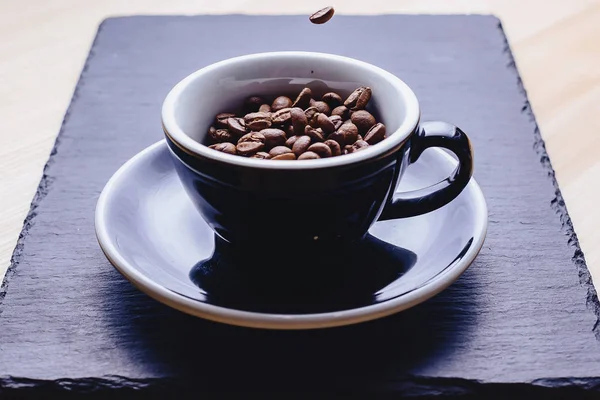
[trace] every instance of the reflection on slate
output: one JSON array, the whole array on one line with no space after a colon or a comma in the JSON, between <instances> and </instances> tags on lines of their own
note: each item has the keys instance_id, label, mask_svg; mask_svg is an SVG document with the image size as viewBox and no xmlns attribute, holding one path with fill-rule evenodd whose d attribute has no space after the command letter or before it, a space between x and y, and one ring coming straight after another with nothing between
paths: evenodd
<instances>
[{"instance_id":1,"label":"reflection on slate","mask_svg":"<svg viewBox=\"0 0 600 400\"><path fill-rule=\"evenodd\" d=\"M396 399L400 395L487 398L577 398L600 387L600 347L597 340L596 296L561 196L499 21L491 16L337 16L324 25L311 27L305 16L234 16L159 17L155 16L110 19L104 22L94 43L13 258L0 298L0 394L4 397L34 393L43 398L66 392L149 394L173 395L175 380L191 389L195 397L210 389L241 391L278 389L296 393L318 387L325 391L341 388L353 391L372 390ZM299 332L285 332L238 328L194 318L164 306L137 290L107 262L95 239L93 218L96 199L109 178L123 162L161 138L160 104L171 87L190 72L217 61L247 53L281 50L307 50L340 54L373 63L404 79L415 91L422 107L422 120L442 120L454 123L470 135L475 151L475 175L488 202L490 226L484 247L472 266L452 286L424 304L384 319L347 327ZM238 301L218 291L216 274L193 274L220 301ZM285 32L285 40L264 40L274 32ZM418 237L406 246L420 256ZM384 269L382 277L399 272ZM362 34L347 36L359 27ZM374 289L380 282L365 282Z\"/></svg>"},{"instance_id":2,"label":"reflection on slate","mask_svg":"<svg viewBox=\"0 0 600 400\"><path fill-rule=\"evenodd\" d=\"M215 252L209 259L198 262L191 270L190 277L206 294L208 302L214 305L249 311L276 313L321 313L371 305L377 302L376 296L378 291L394 281L416 263L416 254L368 235L363 242L334 248L327 246L295 246L291 243L283 248L269 248L268 244L261 243L241 249L233 249L220 239L215 239Z\"/></svg>"}]
</instances>

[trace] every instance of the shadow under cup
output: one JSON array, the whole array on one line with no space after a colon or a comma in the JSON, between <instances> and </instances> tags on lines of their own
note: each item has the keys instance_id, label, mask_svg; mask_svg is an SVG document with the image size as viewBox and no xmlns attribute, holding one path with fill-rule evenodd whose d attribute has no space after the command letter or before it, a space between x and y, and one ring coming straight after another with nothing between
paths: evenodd
<instances>
[{"instance_id":1,"label":"shadow under cup","mask_svg":"<svg viewBox=\"0 0 600 400\"><path fill-rule=\"evenodd\" d=\"M178 84L168 96L163 107L163 123L167 141L179 176L188 194L205 220L218 235L232 244L259 245L266 257L270 246L327 246L361 239L378 217L394 190L407 162L409 139L418 125L418 105L409 89L400 90L392 75L375 67L348 58L310 53L269 53L234 59L212 65L191 75ZM222 112L238 112L248 96L259 96L271 99L282 94L294 99L303 88L310 87L316 100L329 91L337 92L344 98L359 86L370 86L373 94L367 109L386 125L389 138L361 152L326 159L299 161L281 161L250 159L218 152L204 146L208 129L214 122L215 115ZM414 102L412 111L406 105Z\"/></svg>"}]
</instances>

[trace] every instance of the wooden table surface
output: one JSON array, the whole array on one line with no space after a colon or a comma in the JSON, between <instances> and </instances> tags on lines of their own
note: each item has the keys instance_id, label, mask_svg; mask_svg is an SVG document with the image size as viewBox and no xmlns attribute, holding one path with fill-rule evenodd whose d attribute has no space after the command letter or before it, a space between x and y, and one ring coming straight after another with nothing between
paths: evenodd
<instances>
[{"instance_id":1,"label":"wooden table surface","mask_svg":"<svg viewBox=\"0 0 600 400\"><path fill-rule=\"evenodd\" d=\"M309 14L327 5L324 1L308 0L297 2L266 0L234 0L216 1L194 0L95 0L81 1L73 0L31 1L26 4L16 0L0 0L0 157L0 278L4 275L43 171L98 25L107 16L143 14L215 14L238 13L265 14ZM600 108L600 0L464 0L460 1L442 0L347 0L334 5L339 14L421 13L471 13L494 14L502 20L562 191L589 268L595 281L600 282L600 209L593 204L600 193Z\"/></svg>"}]
</instances>

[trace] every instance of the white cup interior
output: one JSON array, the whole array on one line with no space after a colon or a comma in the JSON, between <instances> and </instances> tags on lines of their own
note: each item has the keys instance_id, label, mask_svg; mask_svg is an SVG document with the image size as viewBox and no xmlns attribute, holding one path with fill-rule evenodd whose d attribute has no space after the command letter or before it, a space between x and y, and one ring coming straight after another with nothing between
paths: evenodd
<instances>
[{"instance_id":1,"label":"white cup interior","mask_svg":"<svg viewBox=\"0 0 600 400\"><path fill-rule=\"evenodd\" d=\"M169 135L178 143L191 151L217 158L225 157L224 161L260 165L272 164L276 161L256 160L220 153L199 145L205 142L208 129L214 122L215 115L222 112L239 112L246 97L255 95L270 98L280 95L287 95L293 100L304 87L310 87L316 100L325 93L331 91L337 92L344 98L359 86L369 86L373 94L368 109L374 113L379 121L386 125L388 138L369 149L341 157L319 160L302 161L302 166L307 167L309 163L344 161L362 154L382 151L407 137L418 122L419 116L418 102L414 94L404 82L386 71L372 65L345 57L317 53L295 52L257 54L234 58L217 63L197 71L180 82L168 95L163 106L163 124ZM282 161L285 165L299 164Z\"/></svg>"}]
</instances>

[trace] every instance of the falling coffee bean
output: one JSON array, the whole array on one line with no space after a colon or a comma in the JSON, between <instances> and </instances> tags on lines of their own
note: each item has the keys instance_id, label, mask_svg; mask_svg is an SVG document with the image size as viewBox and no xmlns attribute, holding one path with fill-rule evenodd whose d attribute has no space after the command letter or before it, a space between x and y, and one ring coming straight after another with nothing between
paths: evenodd
<instances>
[{"instance_id":1,"label":"falling coffee bean","mask_svg":"<svg viewBox=\"0 0 600 400\"><path fill-rule=\"evenodd\" d=\"M311 143L311 137L306 135L298 137L298 138L294 143L292 149L293 153L297 156L301 155L303 153L307 150Z\"/></svg>"},{"instance_id":2,"label":"falling coffee bean","mask_svg":"<svg viewBox=\"0 0 600 400\"><path fill-rule=\"evenodd\" d=\"M353 92L349 96L344 103L344 107L345 106L352 110L357 110L364 109L369 101L371 97L371 88L362 86L358 88Z\"/></svg>"},{"instance_id":3,"label":"falling coffee bean","mask_svg":"<svg viewBox=\"0 0 600 400\"><path fill-rule=\"evenodd\" d=\"M229 154L235 155L236 153L236 147L233 143L225 142L224 143L220 143L209 146L209 148L222 152Z\"/></svg>"},{"instance_id":4,"label":"falling coffee bean","mask_svg":"<svg viewBox=\"0 0 600 400\"><path fill-rule=\"evenodd\" d=\"M372 145L376 144L385 139L386 135L386 129L385 125L381 123L377 123L368 131L364 139L368 144Z\"/></svg>"},{"instance_id":5,"label":"falling coffee bean","mask_svg":"<svg viewBox=\"0 0 600 400\"><path fill-rule=\"evenodd\" d=\"M343 101L340 95L334 92L330 92L323 95L321 100L326 103L327 103L330 108L333 109L341 105Z\"/></svg>"},{"instance_id":6,"label":"falling coffee bean","mask_svg":"<svg viewBox=\"0 0 600 400\"><path fill-rule=\"evenodd\" d=\"M376 124L376 119L367 111L363 110L359 110L354 112L351 116L351 120L358 129L359 133L363 134L367 132L372 127Z\"/></svg>"},{"instance_id":7,"label":"falling coffee bean","mask_svg":"<svg viewBox=\"0 0 600 400\"><path fill-rule=\"evenodd\" d=\"M250 113L245 115L244 119L246 127L253 131L259 131L268 128L272 125L271 118L268 114L261 112L254 113Z\"/></svg>"},{"instance_id":8,"label":"falling coffee bean","mask_svg":"<svg viewBox=\"0 0 600 400\"><path fill-rule=\"evenodd\" d=\"M225 128L227 128L227 122L228 118L232 117L236 117L234 113L224 112L225 113L221 113L216 116L216 122L217 126Z\"/></svg>"},{"instance_id":9,"label":"falling coffee bean","mask_svg":"<svg viewBox=\"0 0 600 400\"><path fill-rule=\"evenodd\" d=\"M312 92L310 88L304 88L293 103L291 107L307 108L312 97Z\"/></svg>"},{"instance_id":10,"label":"falling coffee bean","mask_svg":"<svg viewBox=\"0 0 600 400\"><path fill-rule=\"evenodd\" d=\"M322 9L316 12L309 17L309 20L314 24L323 24L329 21L333 16L335 11L333 7L329 6Z\"/></svg>"},{"instance_id":11,"label":"falling coffee bean","mask_svg":"<svg viewBox=\"0 0 600 400\"><path fill-rule=\"evenodd\" d=\"M308 147L307 152L313 152L319 155L320 158L324 158L331 157L332 153L331 149L327 144L323 143L315 143Z\"/></svg>"},{"instance_id":12,"label":"falling coffee bean","mask_svg":"<svg viewBox=\"0 0 600 400\"><path fill-rule=\"evenodd\" d=\"M317 119L317 123L318 127L322 129L323 133L327 135L334 132L336 129L334 123L324 114L322 113L318 115Z\"/></svg>"},{"instance_id":13,"label":"falling coffee bean","mask_svg":"<svg viewBox=\"0 0 600 400\"><path fill-rule=\"evenodd\" d=\"M258 132L264 136L264 142L267 148L271 148L284 145L287 139L284 131L279 129L273 128L267 128Z\"/></svg>"},{"instance_id":14,"label":"falling coffee bean","mask_svg":"<svg viewBox=\"0 0 600 400\"><path fill-rule=\"evenodd\" d=\"M272 113L271 118L273 124L276 125L280 126L288 123L291 122L291 113L290 115L291 108L284 108Z\"/></svg>"},{"instance_id":15,"label":"falling coffee bean","mask_svg":"<svg viewBox=\"0 0 600 400\"><path fill-rule=\"evenodd\" d=\"M303 132L305 128L308 123L308 120L304 110L298 107L293 107L290 111L291 120L294 132Z\"/></svg>"},{"instance_id":16,"label":"falling coffee bean","mask_svg":"<svg viewBox=\"0 0 600 400\"><path fill-rule=\"evenodd\" d=\"M278 111L285 108L290 108L292 105L292 101L289 97L285 96L278 96L273 102L271 106L271 111L274 112Z\"/></svg>"}]
</instances>

